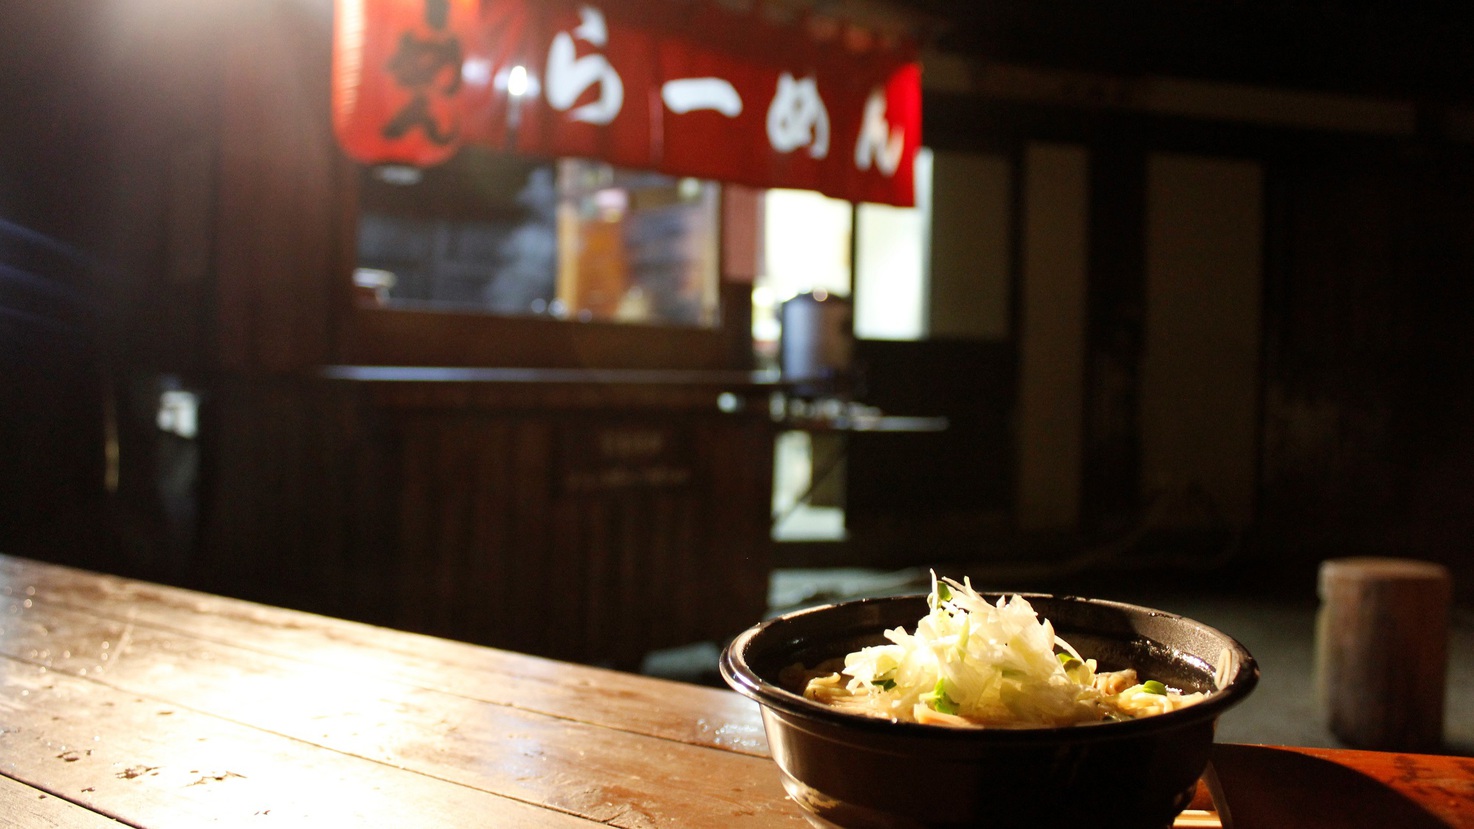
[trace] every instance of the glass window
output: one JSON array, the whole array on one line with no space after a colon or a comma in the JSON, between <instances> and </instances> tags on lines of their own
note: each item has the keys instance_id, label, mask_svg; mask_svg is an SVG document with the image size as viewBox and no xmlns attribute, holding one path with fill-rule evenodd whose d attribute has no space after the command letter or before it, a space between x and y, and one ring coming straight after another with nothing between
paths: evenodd
<instances>
[{"instance_id":1,"label":"glass window","mask_svg":"<svg viewBox=\"0 0 1474 829\"><path fill-rule=\"evenodd\" d=\"M522 159L466 148L451 161L435 168L377 167L362 170L355 287L362 302L383 307L450 310L585 321L607 321L713 327L718 323L718 187L710 182L625 170L593 161Z\"/></svg>"},{"instance_id":2,"label":"glass window","mask_svg":"<svg viewBox=\"0 0 1474 829\"><path fill-rule=\"evenodd\" d=\"M848 297L851 291L851 261L852 205L848 202L828 197L813 191L771 189L766 192L764 214L765 285L781 299L800 293L818 291Z\"/></svg>"},{"instance_id":3,"label":"glass window","mask_svg":"<svg viewBox=\"0 0 1474 829\"><path fill-rule=\"evenodd\" d=\"M924 148L917 153L915 170L916 206L908 208L862 203L856 207L855 335L861 339L920 340L928 335L928 321L931 159L930 152Z\"/></svg>"},{"instance_id":4,"label":"glass window","mask_svg":"<svg viewBox=\"0 0 1474 829\"><path fill-rule=\"evenodd\" d=\"M771 189L764 192L762 207L762 267L755 281L753 296L753 334L755 351L767 363L776 367L781 336L781 311L783 303L799 294L816 291L848 298L851 292L851 244L853 208L849 202L827 197L817 192L785 189Z\"/></svg>"},{"instance_id":5,"label":"glass window","mask_svg":"<svg viewBox=\"0 0 1474 829\"><path fill-rule=\"evenodd\" d=\"M559 299L573 318L711 326L717 324L719 195L716 185L695 179L621 170L603 164L566 159L559 164Z\"/></svg>"}]
</instances>

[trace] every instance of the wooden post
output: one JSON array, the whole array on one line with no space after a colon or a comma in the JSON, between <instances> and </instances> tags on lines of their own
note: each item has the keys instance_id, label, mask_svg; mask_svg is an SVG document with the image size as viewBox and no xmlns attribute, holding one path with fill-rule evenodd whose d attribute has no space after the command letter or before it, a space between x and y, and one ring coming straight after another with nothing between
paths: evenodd
<instances>
[{"instance_id":1,"label":"wooden post","mask_svg":"<svg viewBox=\"0 0 1474 829\"><path fill-rule=\"evenodd\" d=\"M1435 563L1397 558L1358 557L1323 561L1319 574L1320 607L1316 634L1316 670L1319 699L1332 734L1349 746L1366 749L1427 751L1438 747L1442 742L1452 579L1446 567Z\"/></svg>"}]
</instances>

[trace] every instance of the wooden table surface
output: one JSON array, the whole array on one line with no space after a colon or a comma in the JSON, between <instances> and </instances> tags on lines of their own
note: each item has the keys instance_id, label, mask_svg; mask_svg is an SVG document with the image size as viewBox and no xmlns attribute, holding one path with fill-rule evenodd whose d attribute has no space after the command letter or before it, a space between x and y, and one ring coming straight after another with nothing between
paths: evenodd
<instances>
[{"instance_id":1,"label":"wooden table surface","mask_svg":"<svg viewBox=\"0 0 1474 829\"><path fill-rule=\"evenodd\" d=\"M754 704L730 692L549 660L0 555L0 825L39 827L278 825L409 827L626 827L798 827L810 825L781 789ZM1474 758L1221 744L1213 757L1235 827L1329 826L1474 827ZM547 624L559 624L556 585L540 585L548 593Z\"/></svg>"}]
</instances>

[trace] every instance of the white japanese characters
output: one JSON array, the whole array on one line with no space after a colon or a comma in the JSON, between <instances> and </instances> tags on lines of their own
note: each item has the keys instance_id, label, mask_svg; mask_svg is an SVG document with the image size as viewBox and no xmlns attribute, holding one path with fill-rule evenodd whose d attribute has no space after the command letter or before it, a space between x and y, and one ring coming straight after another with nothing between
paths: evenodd
<instances>
[{"instance_id":1,"label":"white japanese characters","mask_svg":"<svg viewBox=\"0 0 1474 829\"><path fill-rule=\"evenodd\" d=\"M776 92L767 112L767 134L774 151L788 153L807 145L810 157L821 159L828 156L830 125L828 112L818 92L817 80L811 76L799 80L786 71L779 76Z\"/></svg>"},{"instance_id":2,"label":"white japanese characters","mask_svg":"<svg viewBox=\"0 0 1474 829\"><path fill-rule=\"evenodd\" d=\"M666 107L676 114L684 114L698 110L714 110L730 118L740 115L743 108L743 102L736 88L728 81L713 77L669 80L662 85L661 98Z\"/></svg>"},{"instance_id":3,"label":"white japanese characters","mask_svg":"<svg viewBox=\"0 0 1474 829\"><path fill-rule=\"evenodd\" d=\"M554 38L548 53L546 73L546 98L551 108L568 114L575 121L601 125L611 123L622 109L624 100L624 85L618 73L603 54L598 53L577 57L575 38L601 49L608 44L607 27L603 13L590 5L580 9L580 24L571 32L559 32ZM596 84L600 87L599 99L569 111L582 94Z\"/></svg>"},{"instance_id":4,"label":"white japanese characters","mask_svg":"<svg viewBox=\"0 0 1474 829\"><path fill-rule=\"evenodd\" d=\"M903 130L892 127L886 116L886 99L883 88L875 88L868 97L863 114L860 132L856 143L854 161L858 170L869 170L873 164L878 171L887 176L895 175L903 155L905 136Z\"/></svg>"},{"instance_id":5,"label":"white japanese characters","mask_svg":"<svg viewBox=\"0 0 1474 829\"><path fill-rule=\"evenodd\" d=\"M555 34L548 52L544 90L548 104L574 121L598 125L609 125L620 113L626 100L623 79L603 51L609 46L609 32L603 12L594 6L580 6L578 26ZM776 88L766 112L766 134L771 148L780 155L805 150L812 159L825 159L830 151L832 122L816 76L798 77L784 70L778 77ZM904 156L905 131L888 120L885 89L876 87L866 100L853 158L857 170L875 170L888 177L895 174ZM668 79L660 85L660 99L665 108L678 116L697 111L714 111L732 119L744 112L743 98L733 82L717 76ZM594 87L598 87L597 98L576 108L575 103ZM579 42L595 48L593 52L578 56Z\"/></svg>"}]
</instances>

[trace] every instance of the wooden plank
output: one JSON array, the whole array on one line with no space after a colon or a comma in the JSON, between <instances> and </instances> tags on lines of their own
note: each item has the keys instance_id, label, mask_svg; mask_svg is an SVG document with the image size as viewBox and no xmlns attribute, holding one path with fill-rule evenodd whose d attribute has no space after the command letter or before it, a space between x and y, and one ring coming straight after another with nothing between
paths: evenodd
<instances>
[{"instance_id":1,"label":"wooden plank","mask_svg":"<svg viewBox=\"0 0 1474 829\"><path fill-rule=\"evenodd\" d=\"M766 759L584 723L561 716L535 713L382 678L377 668L394 658L359 650L362 674L319 665L314 652L283 658L135 623L100 618L90 613L33 601L0 636L0 652L13 659L9 686L49 689L74 676L152 703L158 715L184 710L221 717L243 726L520 801L620 826L769 827L802 820L796 806L785 799L775 767ZM84 699L44 708L76 719L75 707L92 708ZM592 687L590 697L608 692Z\"/></svg>"},{"instance_id":2,"label":"wooden plank","mask_svg":"<svg viewBox=\"0 0 1474 829\"><path fill-rule=\"evenodd\" d=\"M679 612L681 591L692 590L690 582L676 582L680 558L693 552L681 544L682 525L678 521L682 506L692 501L690 494L657 492L651 496L651 526L658 528L651 536L644 564L640 567L639 582L643 594L642 603L645 607L659 608L659 612L647 612L641 615L640 641L660 641L664 632L672 627L677 630L691 630Z\"/></svg>"},{"instance_id":3,"label":"wooden plank","mask_svg":"<svg viewBox=\"0 0 1474 829\"><path fill-rule=\"evenodd\" d=\"M1261 827L1293 826L1308 829L1354 826L1396 826L1405 829L1474 828L1474 758L1453 756L1290 747L1221 744L1214 746L1213 760L1234 826Z\"/></svg>"},{"instance_id":4,"label":"wooden plank","mask_svg":"<svg viewBox=\"0 0 1474 829\"><path fill-rule=\"evenodd\" d=\"M699 577L687 584L722 585L723 601L697 605L703 614L700 630L713 639L733 636L759 619L767 608L768 575L772 567L773 544L770 533L773 446L770 422L722 419L709 425L710 433L701 439L704 461L712 471L707 521L711 529L708 541L700 550Z\"/></svg>"},{"instance_id":5,"label":"wooden plank","mask_svg":"<svg viewBox=\"0 0 1474 829\"><path fill-rule=\"evenodd\" d=\"M500 635L513 644L519 640L512 604L518 596L510 588L518 584L507 577L509 567L532 551L518 548L512 541L511 527L515 514L510 508L509 494L516 484L509 477L513 447L509 439L511 425L504 419L484 418L467 440L467 451L473 453L470 517L472 542L467 560L461 603L467 607L467 628L475 632L474 641L495 642L492 636Z\"/></svg>"},{"instance_id":6,"label":"wooden plank","mask_svg":"<svg viewBox=\"0 0 1474 829\"><path fill-rule=\"evenodd\" d=\"M502 621L525 637L531 638L524 630L535 624L512 598L545 589L553 590L578 567L576 558L562 560L557 557L562 522L555 520L551 495L555 426L547 418L521 417L515 421L509 440L508 490L504 504L504 519L511 522L509 548L517 552L503 558L505 608Z\"/></svg>"},{"instance_id":7,"label":"wooden plank","mask_svg":"<svg viewBox=\"0 0 1474 829\"><path fill-rule=\"evenodd\" d=\"M355 477L362 463L377 460L378 447L364 437L354 421L361 413L348 390L291 378L233 378L211 382L210 400L215 406L212 474L205 477L227 508L203 510L199 520L200 546L191 548L182 535L173 553L176 560L149 570L161 579L181 579L202 589L323 612L381 614L382 603L362 603L351 576L371 573L384 584L395 582L382 568L383 550L393 540L379 529L385 522L384 479ZM187 522L174 528L181 533L192 529Z\"/></svg>"},{"instance_id":8,"label":"wooden plank","mask_svg":"<svg viewBox=\"0 0 1474 829\"><path fill-rule=\"evenodd\" d=\"M415 686L602 726L764 757L768 748L756 705L732 692L627 674L370 626L363 624L0 555L0 595L61 605L122 623L186 633L198 640L226 644L374 678L389 678Z\"/></svg>"},{"instance_id":9,"label":"wooden plank","mask_svg":"<svg viewBox=\"0 0 1474 829\"><path fill-rule=\"evenodd\" d=\"M39 789L8 777L0 776L0 826L24 827L31 829L115 829L123 825L116 821Z\"/></svg>"},{"instance_id":10,"label":"wooden plank","mask_svg":"<svg viewBox=\"0 0 1474 829\"><path fill-rule=\"evenodd\" d=\"M329 120L323 118L330 96L332 4L323 0L304 2L235 3L217 63L223 77L218 122L220 177L215 265L218 282L219 359L225 368L247 372L296 370L329 362L335 346L331 322L345 310L349 293L346 263L341 262L340 215L347 205L346 165L335 145Z\"/></svg>"},{"instance_id":11,"label":"wooden plank","mask_svg":"<svg viewBox=\"0 0 1474 829\"><path fill-rule=\"evenodd\" d=\"M468 416L450 416L431 424L435 434L436 450L430 457L432 481L438 488L433 514L439 537L430 562L416 562L414 566L430 565L434 576L434 588L431 605L435 622L430 632L440 636L468 637L470 631L463 626L460 614L464 604L462 596L469 552L474 540L469 522L471 509L477 495L471 463L475 451L468 426Z\"/></svg>"},{"instance_id":12,"label":"wooden plank","mask_svg":"<svg viewBox=\"0 0 1474 829\"><path fill-rule=\"evenodd\" d=\"M655 494L644 491L626 490L613 492L603 496L612 507L609 518L613 526L613 540L612 581L604 585L605 591L617 597L618 610L610 627L615 633L609 652L615 654L616 665L637 671L645 651L636 643L652 643L659 640L647 638L642 630L644 618L661 614L665 601L651 605L642 594L641 565L647 564L652 542L659 529L653 525L648 506Z\"/></svg>"},{"instance_id":13,"label":"wooden plank","mask_svg":"<svg viewBox=\"0 0 1474 829\"><path fill-rule=\"evenodd\" d=\"M584 525L587 520L587 511L581 501L566 498L558 499L546 498L544 502L551 518L544 555L547 566L558 575L559 584L570 583L580 596L597 578L589 562L591 547L584 533ZM580 650L592 649L595 645L585 635L584 615L589 611L580 601L579 606L566 608L563 612L569 617L564 622L569 637L578 640ZM559 475L555 470L551 475ZM551 485L558 486L555 480Z\"/></svg>"},{"instance_id":14,"label":"wooden plank","mask_svg":"<svg viewBox=\"0 0 1474 829\"><path fill-rule=\"evenodd\" d=\"M580 494L566 498L573 503L570 514L578 531L574 538L577 548L562 551L562 555L576 562L576 571L581 571L582 581L574 607L582 606L582 627L581 638L589 652L607 652L615 637L605 620L612 618L614 593L609 586L613 584L613 554L609 530L612 523L606 499L593 495Z\"/></svg>"},{"instance_id":15,"label":"wooden plank","mask_svg":"<svg viewBox=\"0 0 1474 829\"><path fill-rule=\"evenodd\" d=\"M702 560L712 546L707 540L707 530L704 507L696 502L686 502L682 507L679 518L679 530L675 537L677 548L675 560L671 563L669 578L674 586L671 610L681 630L701 630L702 606L709 603L708 597L702 596L701 591L691 585L701 585Z\"/></svg>"},{"instance_id":16,"label":"wooden plank","mask_svg":"<svg viewBox=\"0 0 1474 829\"><path fill-rule=\"evenodd\" d=\"M653 327L594 322L571 325L565 322L536 319L395 309L356 308L343 315L340 353L346 361L372 365L471 366L541 366L575 368L724 370L738 368L728 354L722 330L673 326Z\"/></svg>"},{"instance_id":17,"label":"wooden plank","mask_svg":"<svg viewBox=\"0 0 1474 829\"><path fill-rule=\"evenodd\" d=\"M427 457L432 444L424 430L404 428L399 431L398 469L401 485L398 501L400 534L398 555L392 562L398 587L394 594L390 617L396 624L411 629L425 629L428 622L422 614L429 602L430 594L424 582L423 568L417 569L414 565L423 562L435 526L428 516L436 497L430 485L433 479L422 460ZM417 539L418 543L408 543L407 539Z\"/></svg>"},{"instance_id":18,"label":"wooden plank","mask_svg":"<svg viewBox=\"0 0 1474 829\"><path fill-rule=\"evenodd\" d=\"M332 826L450 826L491 825L535 829L575 829L590 826L585 820L331 750L56 671L42 672L42 666L0 659L0 743L7 775L34 787L64 794L76 803L135 826L259 825L265 819L292 824Z\"/></svg>"},{"instance_id":19,"label":"wooden plank","mask_svg":"<svg viewBox=\"0 0 1474 829\"><path fill-rule=\"evenodd\" d=\"M701 641L712 629L705 616L733 617L744 606L751 614L721 630L728 637L761 616L767 581L766 556L737 570L745 580L742 596L759 598L734 610L722 602L695 602L681 594L691 583L673 581L672 545L683 539L683 555L704 555L709 524L696 518L718 511L703 482L723 487L709 462L690 470L692 430L663 418L568 416L538 427L535 420L506 414L429 411L400 418L405 484L400 497L403 595L397 598L399 624L418 632L570 660L596 661L632 669L649 650ZM660 437L658 452L630 460L600 442L625 433ZM641 471L668 471L667 464L692 478L675 486L639 479ZM573 624L548 624L548 605L556 600L578 617ZM636 482L589 482L605 472L632 474ZM707 441L723 438L708 428L695 433ZM766 501L766 490L736 493ZM535 520L556 510L561 520ZM766 506L747 515L765 518ZM686 578L700 578L695 568L688 568ZM765 532L766 523L759 521L753 534Z\"/></svg>"}]
</instances>

